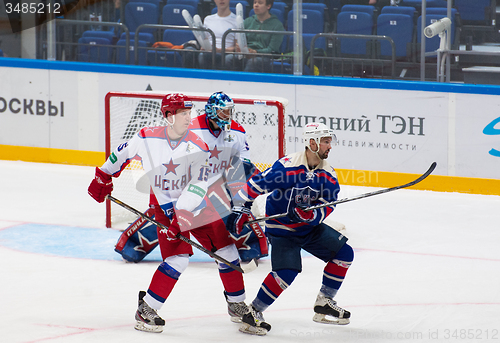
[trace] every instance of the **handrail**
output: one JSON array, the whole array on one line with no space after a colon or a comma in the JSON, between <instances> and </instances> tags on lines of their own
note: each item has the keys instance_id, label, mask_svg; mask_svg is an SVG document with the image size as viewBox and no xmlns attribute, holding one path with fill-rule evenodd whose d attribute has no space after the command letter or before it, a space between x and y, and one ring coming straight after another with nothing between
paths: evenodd
<instances>
[{"instance_id":1,"label":"handrail","mask_svg":"<svg viewBox=\"0 0 500 343\"><path fill-rule=\"evenodd\" d=\"M155 24L143 24L138 26L135 32L134 43L135 60L135 64L138 64L138 40L139 33L142 29L146 28L161 29L174 29L194 31L203 31L207 32L211 35L212 39L212 68L215 69L216 40L214 32L210 29L206 28L198 28L186 26L169 25Z\"/></svg>"},{"instance_id":2,"label":"handrail","mask_svg":"<svg viewBox=\"0 0 500 343\"><path fill-rule=\"evenodd\" d=\"M107 26L116 27L124 30L126 34L126 41L125 48L128 53L129 50L129 36L130 38L129 30L126 25L122 23L110 22L99 22L82 20L60 19L55 19L55 24L70 25L79 25L102 26ZM129 64L129 55L127 52L126 57L126 64Z\"/></svg>"},{"instance_id":3,"label":"handrail","mask_svg":"<svg viewBox=\"0 0 500 343\"><path fill-rule=\"evenodd\" d=\"M496 56L500 57L500 52L477 51L471 50L456 50L446 49L441 51L439 49L435 51L438 56L437 58L439 63L440 56L442 58L449 56L458 55L464 55L485 56ZM443 68L439 68L440 64L438 64L436 79L437 82L444 82L445 78L444 71L439 70ZM450 72L447 70L448 74Z\"/></svg>"}]
</instances>

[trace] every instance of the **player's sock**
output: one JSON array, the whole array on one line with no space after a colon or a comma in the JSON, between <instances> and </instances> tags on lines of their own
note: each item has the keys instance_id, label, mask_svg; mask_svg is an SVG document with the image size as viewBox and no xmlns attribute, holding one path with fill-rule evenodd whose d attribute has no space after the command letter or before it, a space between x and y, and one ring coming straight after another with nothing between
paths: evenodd
<instances>
[{"instance_id":1,"label":"player's sock","mask_svg":"<svg viewBox=\"0 0 500 343\"><path fill-rule=\"evenodd\" d=\"M162 262L155 272L146 295L144 299L152 308L157 310L161 308L163 304L170 294L174 287L178 279L181 274L173 268L167 263Z\"/></svg>"},{"instance_id":2,"label":"player's sock","mask_svg":"<svg viewBox=\"0 0 500 343\"><path fill-rule=\"evenodd\" d=\"M297 275L299 271L288 269L281 269L283 270L274 271L270 272L263 282L255 300L252 303L255 309L262 312L268 308L279 296L293 281Z\"/></svg>"},{"instance_id":3,"label":"player's sock","mask_svg":"<svg viewBox=\"0 0 500 343\"><path fill-rule=\"evenodd\" d=\"M353 261L354 255L352 248L349 245L345 244L335 256L332 260L328 262L324 269L322 286L320 292L321 293L330 298L333 298L342 284L346 275L348 269Z\"/></svg>"}]
</instances>

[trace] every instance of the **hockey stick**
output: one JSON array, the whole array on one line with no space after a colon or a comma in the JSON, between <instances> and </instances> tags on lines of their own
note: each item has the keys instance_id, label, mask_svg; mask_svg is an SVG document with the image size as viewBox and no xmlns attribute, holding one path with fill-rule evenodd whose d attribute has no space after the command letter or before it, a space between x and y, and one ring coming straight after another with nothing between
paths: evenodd
<instances>
[{"instance_id":1,"label":"hockey stick","mask_svg":"<svg viewBox=\"0 0 500 343\"><path fill-rule=\"evenodd\" d=\"M360 199L393 191L412 186L420 182L429 176L433 172L437 165L437 163L433 162L427 171L415 180L403 185L397 186L363 194L350 198L346 198L342 199L332 202L318 205L310 207L303 211L307 211L335 205L352 201ZM248 225L257 222L265 221L279 218L286 217L287 213L278 214L266 217L259 218L246 222L245 225Z\"/></svg>"},{"instance_id":2,"label":"hockey stick","mask_svg":"<svg viewBox=\"0 0 500 343\"><path fill-rule=\"evenodd\" d=\"M207 254L216 260L223 263L240 272L244 274L244 270L240 267L230 262L216 254L205 248L199 244L182 235L180 233L176 235L176 239L177 238ZM155 225L163 229L168 230L168 227L151 218L138 210L117 199L110 195L107 195L106 198L120 206L141 217Z\"/></svg>"}]
</instances>

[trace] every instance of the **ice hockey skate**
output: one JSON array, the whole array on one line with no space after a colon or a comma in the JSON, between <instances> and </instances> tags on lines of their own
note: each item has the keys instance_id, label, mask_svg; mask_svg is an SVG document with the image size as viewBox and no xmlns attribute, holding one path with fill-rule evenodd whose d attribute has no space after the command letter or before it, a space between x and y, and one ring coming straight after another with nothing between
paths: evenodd
<instances>
[{"instance_id":1,"label":"ice hockey skate","mask_svg":"<svg viewBox=\"0 0 500 343\"><path fill-rule=\"evenodd\" d=\"M243 315L247 313L248 311L248 306L244 303L246 302L229 302L226 294L224 291L224 296L225 296L228 307L228 313L230 316L230 320L235 323L241 323Z\"/></svg>"},{"instance_id":2,"label":"ice hockey skate","mask_svg":"<svg viewBox=\"0 0 500 343\"><path fill-rule=\"evenodd\" d=\"M135 315L137 322L134 327L137 330L148 332L161 333L166 322L158 315L156 311L147 304L143 299L146 294L146 291L139 291L139 297L138 308Z\"/></svg>"},{"instance_id":3,"label":"ice hockey skate","mask_svg":"<svg viewBox=\"0 0 500 343\"><path fill-rule=\"evenodd\" d=\"M249 334L262 336L267 334L267 332L271 330L271 325L266 322L263 316L262 312L255 310L252 305L248 306L248 311L242 318L242 324L239 329L239 331Z\"/></svg>"},{"instance_id":4,"label":"ice hockey skate","mask_svg":"<svg viewBox=\"0 0 500 343\"><path fill-rule=\"evenodd\" d=\"M336 301L331 298L327 297L323 295L319 294L317 297L314 307L315 316L313 317L313 321L320 323L340 325L346 325L350 323L350 312L338 306L337 305Z\"/></svg>"}]
</instances>

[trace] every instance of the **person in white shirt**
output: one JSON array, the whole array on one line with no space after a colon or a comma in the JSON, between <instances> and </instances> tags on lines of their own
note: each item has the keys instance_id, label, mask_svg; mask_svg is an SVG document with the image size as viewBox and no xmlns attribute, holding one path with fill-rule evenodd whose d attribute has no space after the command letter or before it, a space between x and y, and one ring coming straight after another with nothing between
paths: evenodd
<instances>
[{"instance_id":1,"label":"person in white shirt","mask_svg":"<svg viewBox=\"0 0 500 343\"><path fill-rule=\"evenodd\" d=\"M220 68L222 55L221 53L222 45L222 37L227 30L232 28L236 29L236 15L230 11L229 4L229 0L214 0L217 7L217 13L205 17L204 22L204 26L214 32L216 39L216 60L215 64L216 68ZM212 69L212 52L201 52L198 57L199 67L203 69ZM236 40L234 32L227 35L225 43L225 52L231 52L235 51L235 42ZM210 34L210 44L212 44L212 38Z\"/></svg>"}]
</instances>

